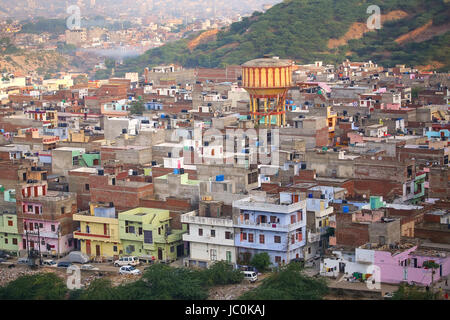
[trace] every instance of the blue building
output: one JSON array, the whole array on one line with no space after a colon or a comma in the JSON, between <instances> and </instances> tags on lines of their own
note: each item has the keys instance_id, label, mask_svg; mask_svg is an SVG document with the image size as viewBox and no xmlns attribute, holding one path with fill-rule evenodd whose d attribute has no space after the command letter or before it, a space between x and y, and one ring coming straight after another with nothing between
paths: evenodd
<instances>
[{"instance_id":1,"label":"blue building","mask_svg":"<svg viewBox=\"0 0 450 320\"><path fill-rule=\"evenodd\" d=\"M306 200L299 201L298 195L288 193L284 193L280 197L272 198L268 197L264 198L253 196L233 202L235 235L235 244L237 252L238 264L245 264L249 262L254 254L265 252L269 254L273 266L289 263L292 259L299 258L303 258L303 248L306 243Z\"/></svg>"}]
</instances>

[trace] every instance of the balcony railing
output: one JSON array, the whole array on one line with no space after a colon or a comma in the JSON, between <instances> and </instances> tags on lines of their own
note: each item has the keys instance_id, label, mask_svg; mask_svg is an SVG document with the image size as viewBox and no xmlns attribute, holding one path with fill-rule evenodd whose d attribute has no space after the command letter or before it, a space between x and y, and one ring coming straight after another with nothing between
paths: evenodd
<instances>
[{"instance_id":1,"label":"balcony railing","mask_svg":"<svg viewBox=\"0 0 450 320\"><path fill-rule=\"evenodd\" d=\"M303 220L292 224L284 225L277 223L258 223L248 220L243 220L245 221L238 220L238 221L235 225L235 227L246 227L260 229L266 230L283 231L289 231L294 230L305 225L305 223Z\"/></svg>"},{"instance_id":2,"label":"balcony railing","mask_svg":"<svg viewBox=\"0 0 450 320\"><path fill-rule=\"evenodd\" d=\"M321 235L322 234L318 233L308 232L308 243L312 243L320 241Z\"/></svg>"}]
</instances>

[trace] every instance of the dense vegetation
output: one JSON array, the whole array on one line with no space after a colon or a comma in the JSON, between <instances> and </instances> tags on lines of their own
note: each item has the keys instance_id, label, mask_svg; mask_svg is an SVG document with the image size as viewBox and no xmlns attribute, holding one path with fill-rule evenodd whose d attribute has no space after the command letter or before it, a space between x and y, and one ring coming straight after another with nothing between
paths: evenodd
<instances>
[{"instance_id":1,"label":"dense vegetation","mask_svg":"<svg viewBox=\"0 0 450 320\"><path fill-rule=\"evenodd\" d=\"M428 291L423 288L418 287L413 285L405 284L401 284L399 288L393 295L393 300L436 300L438 297L438 293L434 293L429 290Z\"/></svg>"},{"instance_id":2,"label":"dense vegetation","mask_svg":"<svg viewBox=\"0 0 450 320\"><path fill-rule=\"evenodd\" d=\"M39 18L34 22L30 22L23 24L22 28L20 32L23 33L37 34L46 33L50 33L58 35L60 34L64 34L67 28L65 19L51 19Z\"/></svg>"},{"instance_id":3,"label":"dense vegetation","mask_svg":"<svg viewBox=\"0 0 450 320\"><path fill-rule=\"evenodd\" d=\"M263 282L259 287L244 294L239 298L243 300L321 300L328 291L325 279L309 277L303 273L303 268L300 263L291 263L281 268L267 278L263 280Z\"/></svg>"},{"instance_id":4,"label":"dense vegetation","mask_svg":"<svg viewBox=\"0 0 450 320\"><path fill-rule=\"evenodd\" d=\"M240 283L243 279L243 274L225 262L218 262L210 268L203 270L193 270L185 268L175 268L161 264L154 265L144 272L142 277L136 281L114 287L109 279L102 278L94 280L86 289L68 290L64 281L53 273L43 273L21 277L0 288L0 300L10 299L31 300L43 299L54 300L66 299L77 300L192 300L204 300L208 298L208 291L210 287L218 285L235 284Z\"/></svg>"},{"instance_id":5,"label":"dense vegetation","mask_svg":"<svg viewBox=\"0 0 450 320\"><path fill-rule=\"evenodd\" d=\"M394 41L397 37L422 26L432 19L435 26L446 24L450 5L441 0L358 0L286 0L274 6L265 13L256 12L250 17L245 18L218 33L216 40L201 44L191 51L187 47L189 39L183 39L149 51L140 57L129 59L118 71L142 71L146 66L170 63L177 63L187 67L223 67L230 64L240 64L248 60L268 54L294 59L301 63L310 63L319 59L327 63L339 63L348 58L355 60L372 60L387 66L392 66L398 63L418 65L436 61L445 64L444 71L450 67L448 42L449 44L449 32L420 43L398 44ZM351 40L347 44L334 49L328 49L328 39L337 39L343 36L354 22L366 23L370 15L366 11L369 5L380 5L382 15L395 10L404 10L410 15L405 18L384 23L382 29L366 33L361 39Z\"/></svg>"},{"instance_id":6,"label":"dense vegetation","mask_svg":"<svg viewBox=\"0 0 450 320\"><path fill-rule=\"evenodd\" d=\"M0 300L61 300L66 297L67 289L66 285L63 280L53 273L41 273L39 274L23 276L9 283L4 287L0 287Z\"/></svg>"}]
</instances>

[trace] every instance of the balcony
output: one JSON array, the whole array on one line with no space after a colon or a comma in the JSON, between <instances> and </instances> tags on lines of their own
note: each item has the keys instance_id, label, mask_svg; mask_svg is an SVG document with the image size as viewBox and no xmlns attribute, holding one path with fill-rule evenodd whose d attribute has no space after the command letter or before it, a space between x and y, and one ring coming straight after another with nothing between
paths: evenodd
<instances>
[{"instance_id":1,"label":"balcony","mask_svg":"<svg viewBox=\"0 0 450 320\"><path fill-rule=\"evenodd\" d=\"M230 246L234 246L234 238L230 239L225 239L217 237L203 236L194 235L188 234L183 234L183 241L213 244L217 245Z\"/></svg>"},{"instance_id":2,"label":"balcony","mask_svg":"<svg viewBox=\"0 0 450 320\"><path fill-rule=\"evenodd\" d=\"M282 225L278 223L258 223L248 220L240 221L239 219L238 222L234 225L235 227L244 228L259 229L257 230L275 231L288 232L305 226L307 222L303 221L304 220L295 223L286 225Z\"/></svg>"},{"instance_id":3,"label":"balcony","mask_svg":"<svg viewBox=\"0 0 450 320\"><path fill-rule=\"evenodd\" d=\"M75 231L77 232L74 232L74 237L77 239L93 240L104 241L108 241L115 242L118 240L115 240L111 239L111 235L98 234L88 233L84 233L79 231Z\"/></svg>"},{"instance_id":4,"label":"balcony","mask_svg":"<svg viewBox=\"0 0 450 320\"><path fill-rule=\"evenodd\" d=\"M320 241L321 235L322 234L318 233L308 232L308 243L312 243Z\"/></svg>"},{"instance_id":5,"label":"balcony","mask_svg":"<svg viewBox=\"0 0 450 320\"><path fill-rule=\"evenodd\" d=\"M181 221L182 223L186 223L208 225L217 226L228 227L232 228L233 227L233 223L232 219L220 218L205 217L201 217L196 215L196 211L190 213L184 214L181 217Z\"/></svg>"}]
</instances>

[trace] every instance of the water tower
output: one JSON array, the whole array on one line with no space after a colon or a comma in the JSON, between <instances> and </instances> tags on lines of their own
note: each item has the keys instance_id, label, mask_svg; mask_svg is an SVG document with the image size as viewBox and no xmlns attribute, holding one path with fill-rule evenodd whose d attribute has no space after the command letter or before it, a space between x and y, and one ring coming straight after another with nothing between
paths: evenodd
<instances>
[{"instance_id":1,"label":"water tower","mask_svg":"<svg viewBox=\"0 0 450 320\"><path fill-rule=\"evenodd\" d=\"M290 60L283 60L276 58L271 58L266 57L245 62L242 66L242 76L243 88L250 94L250 114L255 124L269 126L273 125L278 126L286 125L286 110L285 101L287 92L292 84L292 65Z\"/></svg>"}]
</instances>

